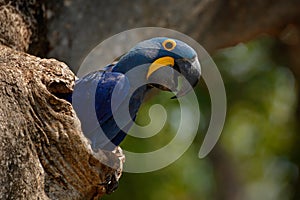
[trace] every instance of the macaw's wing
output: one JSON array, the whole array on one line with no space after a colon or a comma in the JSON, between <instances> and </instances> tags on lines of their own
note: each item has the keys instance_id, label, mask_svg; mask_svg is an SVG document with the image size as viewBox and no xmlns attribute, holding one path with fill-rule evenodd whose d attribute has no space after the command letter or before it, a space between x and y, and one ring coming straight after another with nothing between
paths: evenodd
<instances>
[{"instance_id":1,"label":"macaw's wing","mask_svg":"<svg viewBox=\"0 0 300 200\"><path fill-rule=\"evenodd\" d=\"M111 142L119 144L124 138L126 134L122 131L120 129L115 122L112 114L112 110L115 112L118 108L126 99L129 92L130 86L129 82L126 77L126 76L120 73L112 72L94 72L78 80L75 85L72 100L73 106L81 123L82 130L86 137L90 139L92 144L92 149L103 149L112 150L114 145L107 145L112 143ZM114 108L112 109L111 100L113 91L118 98L114 98ZM129 129L129 124L126 128Z\"/></svg>"}]
</instances>

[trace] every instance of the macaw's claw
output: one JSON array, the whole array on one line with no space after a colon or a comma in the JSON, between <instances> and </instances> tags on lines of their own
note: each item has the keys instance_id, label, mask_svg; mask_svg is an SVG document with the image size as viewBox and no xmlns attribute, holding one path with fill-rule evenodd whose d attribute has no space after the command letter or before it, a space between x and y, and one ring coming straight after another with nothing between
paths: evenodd
<instances>
[{"instance_id":1,"label":"macaw's claw","mask_svg":"<svg viewBox=\"0 0 300 200\"><path fill-rule=\"evenodd\" d=\"M98 184L104 186L106 190L106 194L110 194L115 191L118 187L119 183L117 179L116 175L111 175L107 176L104 183Z\"/></svg>"}]
</instances>

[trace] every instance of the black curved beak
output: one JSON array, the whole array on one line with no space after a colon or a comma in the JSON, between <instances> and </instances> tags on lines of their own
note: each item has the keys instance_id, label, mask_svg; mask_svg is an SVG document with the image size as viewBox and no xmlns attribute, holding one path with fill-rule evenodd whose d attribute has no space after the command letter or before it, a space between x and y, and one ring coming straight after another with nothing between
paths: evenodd
<instances>
[{"instance_id":1,"label":"black curved beak","mask_svg":"<svg viewBox=\"0 0 300 200\"><path fill-rule=\"evenodd\" d=\"M188 59L179 59L175 60L175 64L174 68L186 79L182 81L182 84L180 89L177 93L176 96L172 97L172 99L178 98L183 96L187 94L189 92L196 86L200 79L201 71L201 69L199 61L197 57L194 57L194 58L190 60Z\"/></svg>"},{"instance_id":2,"label":"black curved beak","mask_svg":"<svg viewBox=\"0 0 300 200\"><path fill-rule=\"evenodd\" d=\"M149 84L152 87L154 87L164 91L177 91L178 79L176 78L175 77L174 69L171 67L163 67L153 73L153 75L149 77L149 81L153 83Z\"/></svg>"},{"instance_id":3,"label":"black curved beak","mask_svg":"<svg viewBox=\"0 0 300 200\"><path fill-rule=\"evenodd\" d=\"M172 67L162 67L157 70L149 77L149 81L153 83L148 85L158 88L165 91L173 91L177 92L175 96L171 98L173 99L178 98L183 96L193 89L199 81L201 73L201 70L199 61L197 57L192 58L194 59L186 59L182 58L180 59L174 60L174 66ZM185 77L183 78L181 85L179 90L178 88L178 78L181 76ZM155 83L159 83L160 84L155 84Z\"/></svg>"}]
</instances>

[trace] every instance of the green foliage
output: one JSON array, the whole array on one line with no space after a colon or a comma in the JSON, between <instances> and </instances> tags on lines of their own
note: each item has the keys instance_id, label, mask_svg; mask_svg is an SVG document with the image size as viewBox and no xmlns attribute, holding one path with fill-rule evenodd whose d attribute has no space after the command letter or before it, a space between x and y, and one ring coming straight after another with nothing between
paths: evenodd
<instances>
[{"instance_id":1,"label":"green foliage","mask_svg":"<svg viewBox=\"0 0 300 200\"><path fill-rule=\"evenodd\" d=\"M268 38L264 38L257 41L254 41L246 45L242 44L234 48L225 50L216 56L217 61L228 78L225 82L230 85L227 93L230 100L228 110L229 112L221 143L223 147L234 161L235 165L236 176L243 182L244 188L242 195L243 199L290 199L292 195L290 185L296 177L297 171L296 165L291 162L290 157L291 149L296 132L295 127L295 114L296 98L294 78L289 70L285 67L273 62L272 51L274 41ZM237 68L243 68L236 74ZM237 57L236 61L233 57Z\"/></svg>"},{"instance_id":2,"label":"green foliage","mask_svg":"<svg viewBox=\"0 0 300 200\"><path fill-rule=\"evenodd\" d=\"M200 160L197 156L206 129L209 122L210 112L210 102L208 93L203 83L196 89L201 111L201 121L198 134L193 144L181 158L171 165L159 171L142 174L134 174L124 173L120 181L120 187L116 192L103 199L133 199L154 200L158 199L171 200L176 199L185 200L202 200L220 199L224 192L222 188L227 188L234 179L238 184L238 199L249 200L277 200L290 199L293 195L291 186L298 173L296 165L291 161L291 152L296 133L295 111L296 103L296 96L294 79L287 67L274 61L273 51L275 47L275 41L269 38L263 38L246 44L240 44L235 47L222 50L215 55L214 59L220 70L225 83L228 101L228 110L226 123L220 140L215 148L222 152L222 160L214 150L207 158ZM138 116L138 124L147 125L150 121L148 114L150 106L158 102L166 108L168 115L168 119L163 129L156 135L147 139L139 139L131 137L127 137L122 147L127 150L138 152L147 152L156 150L170 142L177 130L180 114L177 100L170 100L171 94L161 92L153 96L143 107ZM232 173L230 181L219 178L227 174L226 165ZM231 199L228 195L225 199Z\"/></svg>"}]
</instances>

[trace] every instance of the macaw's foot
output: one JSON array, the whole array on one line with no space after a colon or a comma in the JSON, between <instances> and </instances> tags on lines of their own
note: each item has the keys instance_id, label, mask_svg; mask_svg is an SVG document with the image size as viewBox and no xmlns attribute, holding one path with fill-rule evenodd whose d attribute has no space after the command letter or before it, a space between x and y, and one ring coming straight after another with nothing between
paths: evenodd
<instances>
[{"instance_id":1,"label":"macaw's foot","mask_svg":"<svg viewBox=\"0 0 300 200\"><path fill-rule=\"evenodd\" d=\"M110 194L115 191L118 187L119 183L117 179L116 175L111 175L107 176L104 183L98 184L104 186L106 191L106 194Z\"/></svg>"},{"instance_id":2,"label":"macaw's foot","mask_svg":"<svg viewBox=\"0 0 300 200\"><path fill-rule=\"evenodd\" d=\"M123 166L124 161L125 163L125 157L120 147L116 147L114 151L110 151L100 150L94 154L95 158L99 159L102 165L100 174L103 178L102 177L103 182L102 182L97 185L105 189L105 191L101 190L107 194L111 194L113 192L117 189L119 184L119 180L122 174Z\"/></svg>"}]
</instances>

